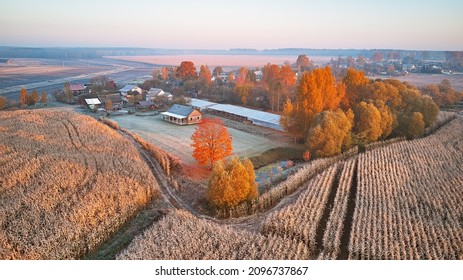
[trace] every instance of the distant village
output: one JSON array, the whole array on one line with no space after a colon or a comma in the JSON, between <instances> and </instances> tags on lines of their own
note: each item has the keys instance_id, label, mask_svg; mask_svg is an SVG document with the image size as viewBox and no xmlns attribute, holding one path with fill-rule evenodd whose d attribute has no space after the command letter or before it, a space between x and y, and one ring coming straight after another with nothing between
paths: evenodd
<instances>
[{"instance_id":1,"label":"distant village","mask_svg":"<svg viewBox=\"0 0 463 280\"><path fill-rule=\"evenodd\" d=\"M180 124L187 124L194 123L191 115L185 113L189 110L177 106L187 106L195 110L213 110L214 106L222 104L259 111L270 111L266 119L271 118L273 128L282 129L279 125L279 115L282 111L285 100L293 95L298 78L302 72L325 66L314 63L305 55L299 55L295 63L287 62L283 66L269 64L259 68L249 69L244 67L231 71L223 71L222 67L218 66L211 71L207 66L202 65L197 68L191 61L184 61L180 66L166 67L153 70L152 79L141 82L119 85L105 76L96 76L86 84L76 84L66 83L63 89L55 92L54 95L57 101L72 104L79 104L95 113L110 115L132 114L130 113L169 112L162 118ZM332 69L333 75L339 78L344 76L348 68L363 70L367 76L378 76L391 77L405 75L410 73L451 74L461 66L452 65L446 62L434 62L421 59L417 59L412 56L401 57L399 52L392 52L385 54L377 51L371 58L360 57L333 58L326 64ZM240 109L230 110L226 113L248 120L250 116L236 114Z\"/></svg>"}]
</instances>

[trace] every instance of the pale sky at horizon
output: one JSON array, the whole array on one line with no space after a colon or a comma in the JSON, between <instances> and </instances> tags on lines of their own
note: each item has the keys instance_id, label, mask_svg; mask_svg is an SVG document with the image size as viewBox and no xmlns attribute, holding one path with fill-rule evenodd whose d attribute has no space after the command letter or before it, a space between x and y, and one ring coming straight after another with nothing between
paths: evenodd
<instances>
[{"instance_id":1,"label":"pale sky at horizon","mask_svg":"<svg viewBox=\"0 0 463 280\"><path fill-rule=\"evenodd\" d=\"M426 0L301 0L269 1L170 0L160 1L138 0L125 1L119 0L82 0L76 1L60 0L0 0L0 45L39 47L136 47L190 49L219 49L242 48L268 49L281 48L343 48L369 49L380 48L426 50L463 50L463 0L430 1Z\"/></svg>"}]
</instances>

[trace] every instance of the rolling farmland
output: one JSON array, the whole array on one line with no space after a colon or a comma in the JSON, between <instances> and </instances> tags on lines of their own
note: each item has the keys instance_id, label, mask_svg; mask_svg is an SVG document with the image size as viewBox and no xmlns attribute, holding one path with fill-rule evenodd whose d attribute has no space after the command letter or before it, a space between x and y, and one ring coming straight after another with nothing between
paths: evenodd
<instances>
[{"instance_id":1,"label":"rolling farmland","mask_svg":"<svg viewBox=\"0 0 463 280\"><path fill-rule=\"evenodd\" d=\"M89 117L65 110L44 110L24 111L1 112L0 120L0 259L70 259L79 258L93 250L149 202L156 194L158 190L157 184L151 172L132 144L112 129Z\"/></svg>"}]
</instances>

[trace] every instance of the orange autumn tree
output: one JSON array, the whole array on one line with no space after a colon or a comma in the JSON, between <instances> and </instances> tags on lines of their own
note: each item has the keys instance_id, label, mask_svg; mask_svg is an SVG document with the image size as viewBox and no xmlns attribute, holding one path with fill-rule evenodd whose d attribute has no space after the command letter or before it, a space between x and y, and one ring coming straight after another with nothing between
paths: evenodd
<instances>
[{"instance_id":1,"label":"orange autumn tree","mask_svg":"<svg viewBox=\"0 0 463 280\"><path fill-rule=\"evenodd\" d=\"M200 68L199 76L199 80L205 85L211 85L212 81L212 79L211 81L212 76L211 72L208 66L206 65L201 65Z\"/></svg>"},{"instance_id":2,"label":"orange autumn tree","mask_svg":"<svg viewBox=\"0 0 463 280\"><path fill-rule=\"evenodd\" d=\"M327 67L313 70L312 73L304 72L297 87L295 102L288 100L284 106L283 115L281 119L281 123L285 130L294 134L298 137L307 135L314 116L324 111L334 111L338 109L345 94L345 85L336 81L330 69L327 65Z\"/></svg>"},{"instance_id":3,"label":"orange autumn tree","mask_svg":"<svg viewBox=\"0 0 463 280\"><path fill-rule=\"evenodd\" d=\"M214 165L212 175L208 187L207 196L210 203L215 207L222 208L235 206L244 200L253 199L258 197L257 183L255 181L255 174L253 165L249 159L239 160L237 156L235 156L225 163L221 161L216 162Z\"/></svg>"},{"instance_id":4,"label":"orange autumn tree","mask_svg":"<svg viewBox=\"0 0 463 280\"><path fill-rule=\"evenodd\" d=\"M193 141L192 147L194 148L193 157L201 164L205 165L209 164L211 165L215 162L224 158L232 154L232 139L222 121L216 118L204 118L202 121L197 127L191 138Z\"/></svg>"}]
</instances>

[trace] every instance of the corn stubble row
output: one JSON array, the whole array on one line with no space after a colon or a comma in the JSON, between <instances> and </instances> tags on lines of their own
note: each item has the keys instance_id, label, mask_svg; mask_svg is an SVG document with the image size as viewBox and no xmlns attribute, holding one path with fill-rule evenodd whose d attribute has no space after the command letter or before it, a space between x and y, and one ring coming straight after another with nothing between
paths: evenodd
<instances>
[{"instance_id":1,"label":"corn stubble row","mask_svg":"<svg viewBox=\"0 0 463 280\"><path fill-rule=\"evenodd\" d=\"M463 259L463 253L463 145L463 121L457 118L430 136L412 141L399 143L380 149L371 151L359 156L358 175L358 193L349 248L349 258L354 259Z\"/></svg>"},{"instance_id":2,"label":"corn stubble row","mask_svg":"<svg viewBox=\"0 0 463 280\"><path fill-rule=\"evenodd\" d=\"M302 243L291 239L274 236L266 236L242 230L238 230L209 221L197 218L186 212L178 210L170 213L159 222L153 225L142 234L134 239L130 245L118 255L116 259L185 259L200 260L219 259L223 260L234 259L308 259L308 248Z\"/></svg>"},{"instance_id":3,"label":"corn stubble row","mask_svg":"<svg viewBox=\"0 0 463 280\"><path fill-rule=\"evenodd\" d=\"M157 191L157 184L148 167L140 157L135 147L112 129L88 117L67 111L43 110L3 112L0 117L0 259L67 259L78 258L93 250L105 240L140 209L148 203Z\"/></svg>"}]
</instances>

